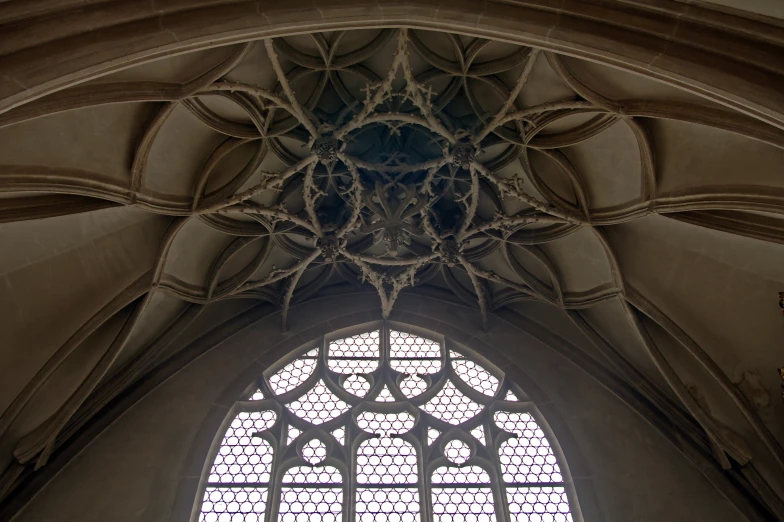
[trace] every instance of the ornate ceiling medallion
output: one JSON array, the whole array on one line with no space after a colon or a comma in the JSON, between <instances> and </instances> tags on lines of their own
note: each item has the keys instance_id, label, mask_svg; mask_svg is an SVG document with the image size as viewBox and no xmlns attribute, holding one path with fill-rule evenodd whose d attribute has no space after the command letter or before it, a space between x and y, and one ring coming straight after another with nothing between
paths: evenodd
<instances>
[{"instance_id":1,"label":"ornate ceiling medallion","mask_svg":"<svg viewBox=\"0 0 784 522\"><path fill-rule=\"evenodd\" d=\"M322 57L308 55L285 40L266 40L266 52L279 81L276 93L235 83L216 84L221 92L236 91L255 103L263 128L287 129L269 141L279 157L290 165L284 170L264 173L258 185L201 209L201 213L249 214L272 229L279 243L301 260L286 270L277 269L254 288L288 278L282 300L284 328L288 310L300 277L312 264L337 264L343 274L373 285L380 295L383 315L388 317L401 290L433 276L439 269L460 271L473 288L474 299L485 323L489 308L489 284L499 284L528 295L532 289L481 267L481 261L521 228L535 225L578 227L587 218L575 209L542 201L525 191L519 173L499 172L512 163L540 129L542 118L548 123L553 117L588 108L588 102L570 100L522 109L518 98L537 60L543 58L538 50L516 47L513 53L479 62L478 55L491 42L477 39L465 45L456 35L446 35L460 60L457 64L431 51L416 33L403 29L382 31L362 48L342 55L337 53L344 34L310 35ZM383 74L376 74L365 62L375 51L392 46ZM252 199L272 189L278 193L276 204L260 205ZM469 87L469 79L490 86L490 91L478 97ZM294 90L306 91L307 77L318 74L318 83L306 98ZM517 78L510 89L500 78L504 74ZM415 73L414 62L426 64L424 72ZM336 103L324 102L328 92L339 99ZM444 279L458 285L456 275L449 273ZM300 150L290 145L292 138L302 143ZM294 64L285 72L282 63Z\"/></svg>"}]
</instances>

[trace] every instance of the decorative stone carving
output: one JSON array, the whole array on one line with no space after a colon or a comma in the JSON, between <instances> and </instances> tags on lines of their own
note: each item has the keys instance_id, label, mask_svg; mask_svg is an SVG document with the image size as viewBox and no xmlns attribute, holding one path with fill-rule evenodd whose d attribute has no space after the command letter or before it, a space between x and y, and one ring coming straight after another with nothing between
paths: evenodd
<instances>
[{"instance_id":1,"label":"decorative stone carving","mask_svg":"<svg viewBox=\"0 0 784 522\"><path fill-rule=\"evenodd\" d=\"M452 152L452 164L461 168L468 170L476 160L477 154L476 146L469 142L463 142L462 141L454 145Z\"/></svg>"},{"instance_id":2,"label":"decorative stone carving","mask_svg":"<svg viewBox=\"0 0 784 522\"><path fill-rule=\"evenodd\" d=\"M333 164L338 160L339 144L337 139L331 136L326 136L318 138L314 141L313 152L321 163L325 164Z\"/></svg>"},{"instance_id":3,"label":"decorative stone carving","mask_svg":"<svg viewBox=\"0 0 784 522\"><path fill-rule=\"evenodd\" d=\"M325 261L329 263L335 262L339 256L342 245L342 241L333 234L327 234L319 238L318 244L321 253Z\"/></svg>"},{"instance_id":4,"label":"decorative stone carving","mask_svg":"<svg viewBox=\"0 0 784 522\"><path fill-rule=\"evenodd\" d=\"M445 59L413 30L364 31L362 46L342 48L351 35L341 32L309 35L319 52L310 54L287 37L239 45L213 71L161 98L161 108L141 138L127 186L106 184L85 187L66 177L50 184L85 198L100 197L144 211L177 216L164 240L151 277L126 292L139 297L141 311L158 291L166 291L198 307L226 299L259 298L280 307L284 326L292 302L306 298L334 279L368 282L378 291L383 315L389 316L400 292L438 274L462 301L474 304L485 323L492 309L519 300L534 300L573 312L613 298L641 310L604 230L656 212L700 225L755 237L781 237L773 226L758 231L754 225L710 213L717 202L743 203L745 209L765 210L771 204L729 193L716 200L709 196L668 198L656 193L656 152L643 120L662 118L723 129L781 147L781 133L750 117L706 105L606 98L576 80L558 55L517 45L500 59L482 54L493 42L440 34L453 43L454 56ZM168 199L155 195L146 183L148 158L161 128L174 111L189 111L226 140L204 159L192 193ZM639 153L640 197L609 209L596 203L603 186L592 186L581 165L569 162L568 150L620 125L631 131ZM168 247L188 220L200 222L238 238L219 256L204 286L168 286L160 277L166 267ZM610 281L588 291L570 292L557 267L538 246L580 231L589 233L603 244ZM25 438L16 448L19 462L44 464L70 417L102 380L110 365L100 365L51 421ZM134 94L114 84L87 82L82 91L64 91L3 114L5 124L87 106L83 99L114 103ZM264 46L278 84L265 88L252 81L227 80L255 46ZM258 146L247 165L217 191L215 167L233 147ZM567 91L545 102L525 96L535 67L545 70ZM529 155L546 156L565 176L573 201L544 182ZM13 423L35 395L38 383L26 387L3 415L0 436ZM248 245L262 245L246 267L221 280L221 271L233 254ZM63 200L43 201L36 197L25 203L23 216L64 214ZM541 263L550 280L539 281L509 253L524 248ZM201 100L217 96L248 115L237 122ZM732 436L709 420L698 419L705 432L732 449ZM760 438L775 453L777 444L751 411L742 410ZM273 265L263 264L274 247L292 256ZM89 407L95 412L117 389L110 380L105 394ZM726 390L733 388L725 374L708 368ZM134 368L118 378L131 382L145 369ZM13 184L40 180L14 171ZM93 322L100 324L117 312L107 308ZM116 342L105 356L112 361L124 343ZM479 96L476 81L492 86ZM685 403L690 394L672 386ZM1 206L15 209L13 200Z\"/></svg>"},{"instance_id":5,"label":"decorative stone carving","mask_svg":"<svg viewBox=\"0 0 784 522\"><path fill-rule=\"evenodd\" d=\"M441 261L449 266L453 266L459 263L459 257L461 252L461 248L455 239L450 237L441 241L440 248Z\"/></svg>"}]
</instances>

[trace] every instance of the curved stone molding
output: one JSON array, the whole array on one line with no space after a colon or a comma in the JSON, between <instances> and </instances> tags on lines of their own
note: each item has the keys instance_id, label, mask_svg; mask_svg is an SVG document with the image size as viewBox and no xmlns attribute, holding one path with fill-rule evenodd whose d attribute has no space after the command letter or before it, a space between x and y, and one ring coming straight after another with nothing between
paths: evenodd
<instances>
[{"instance_id":1,"label":"curved stone molding","mask_svg":"<svg viewBox=\"0 0 784 522\"><path fill-rule=\"evenodd\" d=\"M0 444L13 460L0 477L0 500L17 507L16 491L31 492L81 444L157 382L251 323L276 320L291 349L358 315L303 327L302 306L372 291L380 308L371 320L399 320L496 353L494 328L534 337L588 372L663 432L752 521L781 513L784 463L780 425L759 409L764 389L746 374L735 384L736 359L720 356L696 318L640 284L636 261L617 238L647 227L664 236L676 226L689 227L683 238L722 236L731 250L775 255L784 241L784 185L769 172L784 148L784 28L677 1L527 1L371 2L364 0L277 3L215 0L158 5L123 2L42 2L0 4L0 132L19 132L29 141L68 138L72 156L37 150L0 159L0 226L20 229L64 221L101 230L103 215L128 210L168 225L143 276L110 295L52 346L41 346L42 361L12 393L0 418ZM707 133L707 157L731 146L762 159L761 173L724 155L736 172L713 174L717 163L682 161L695 175L683 184L668 138ZM111 319L122 323L79 378L64 385L58 378ZM698 367L704 396L719 396L727 411L711 413L686 385L697 380L686 367ZM427 298L456 307L463 322L430 311L421 303ZM80 117L98 145L78 148L80 133L67 134ZM599 325L612 308L620 335L608 335ZM777 276L771 263L755 263L766 283ZM121 139L103 142L105 117ZM108 166L110 155L125 155L118 173ZM742 272L746 267L729 252L727 265ZM516 362L500 357L496 365L514 369ZM602 87L582 67L606 77ZM38 408L47 394L54 396L48 410ZM740 369L762 364L740 360ZM555 323L574 329L561 335ZM130 248L113 255L131 258ZM11 263L26 263L21 253Z\"/></svg>"}]
</instances>

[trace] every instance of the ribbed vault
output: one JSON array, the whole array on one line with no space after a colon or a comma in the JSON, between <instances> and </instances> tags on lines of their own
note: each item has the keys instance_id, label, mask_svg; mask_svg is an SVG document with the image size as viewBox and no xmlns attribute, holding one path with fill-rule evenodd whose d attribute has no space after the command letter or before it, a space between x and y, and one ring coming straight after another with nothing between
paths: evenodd
<instances>
[{"instance_id":1,"label":"ribbed vault","mask_svg":"<svg viewBox=\"0 0 784 522\"><path fill-rule=\"evenodd\" d=\"M586 60L585 48L522 44L417 24L368 23L366 28L315 28L300 34L189 47L127 59L123 70L85 68L29 87L26 97L8 92L0 121L0 263L2 348L0 364L0 496L19 490L71 437L200 336L249 313L279 313L281 329L296 328L298 304L339 294L374 292L384 318L406 311L395 306L400 294L417 293L473 307L475 326L488 329L495 315L537 331L557 332L604 369L590 372L609 386L618 380L672 421L672 436L705 442L705 455L766 511L784 518L784 403L780 400L783 322L775 307L784 279L784 177L784 134L775 101L759 97L781 78L781 28L764 24L746 80L759 88L732 93L720 63L712 73L717 84L707 89L704 69L690 83L660 74L645 75L630 61L608 65ZM21 85L20 49L9 39L5 70ZM702 21L717 32L752 22L724 15L721 24L704 12ZM25 15L9 9L4 20L23 28Z\"/></svg>"}]
</instances>

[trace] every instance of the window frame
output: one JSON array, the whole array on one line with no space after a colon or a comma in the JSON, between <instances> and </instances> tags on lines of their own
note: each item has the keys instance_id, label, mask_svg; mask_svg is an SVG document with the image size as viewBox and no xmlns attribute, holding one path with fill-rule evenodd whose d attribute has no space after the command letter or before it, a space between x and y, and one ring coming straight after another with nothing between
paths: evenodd
<instances>
[{"instance_id":1,"label":"window frame","mask_svg":"<svg viewBox=\"0 0 784 522\"><path fill-rule=\"evenodd\" d=\"M287 365L315 348L318 348L318 364L310 376L283 396L303 388L310 389L324 377L330 342L375 330L379 331L379 365L390 355L390 329L418 336L438 343L440 347L442 367L448 366L450 350L475 362L499 380L498 388L512 390L519 400L512 402L491 398L478 414L470 419L483 418L483 430L487 443L489 435L487 425L494 422L493 415L497 410L529 414L544 433L556 459L563 480L558 487L564 488L573 522L584 522L567 462L552 430L532 400L498 365L469 347L454 341L447 336L416 326L392 320L378 320L332 331L287 353L274 362L248 385L241 397L229 409L215 436L205 460L190 518L190 522L198 522L205 489L214 486L206 481L227 429L239 412L273 410L276 414L275 428L281 426L286 400L269 399L268 379ZM399 437L411 443L416 452L420 514L420 522L433 521L432 479L434 471L441 466L456 466L442 455L428 461L425 454L431 446L443 446L451 439L460 439L472 446L471 458L461 466L481 465L491 478L486 487L492 491L497 522L511 522L506 484L499 472L502 468L499 458L500 440L494 443L494 451L488 451L488 459L476 460L476 440L456 426L442 432L437 440L429 444L427 428L419 435L414 435L414 429ZM346 421L344 435L345 460L336 459L329 454L326 460L318 465L329 465L338 469L342 476L342 522L355 521L356 496L358 487L356 465L357 450L362 442L375 436L361 431L351 441L351 448L345 444L349 442L348 423ZM279 444L271 437L266 435L262 437L273 445L273 460L264 515L264 522L277 519L283 476L290 467L303 463L290 457L283 461L278 456L279 451L291 452L292 443ZM312 436L298 438L295 451L300 454L302 446L315 437L326 442L334 429L325 430L316 425L311 428ZM395 403L372 402L372 411L389 412L401 410ZM407 406L415 417L415 427L420 425L419 412L422 406L412 406L410 401ZM263 400L249 400L257 389L267 390ZM353 405L347 411L332 419L328 423L348 413L356 421L356 414L352 415ZM443 382L463 381L458 375L450 379L447 375ZM284 433L281 442L288 437Z\"/></svg>"}]
</instances>

